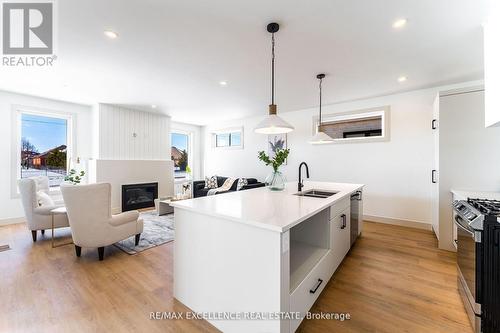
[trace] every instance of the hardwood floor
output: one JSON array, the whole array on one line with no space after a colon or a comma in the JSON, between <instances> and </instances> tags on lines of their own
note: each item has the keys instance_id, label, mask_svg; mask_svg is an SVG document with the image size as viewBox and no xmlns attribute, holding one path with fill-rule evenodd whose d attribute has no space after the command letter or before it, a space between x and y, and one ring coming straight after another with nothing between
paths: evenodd
<instances>
[{"instance_id":1,"label":"hardwood floor","mask_svg":"<svg viewBox=\"0 0 500 333\"><path fill-rule=\"evenodd\" d=\"M131 256L114 247L106 247L104 262L97 261L97 250L82 249L81 258L76 258L73 245L52 249L50 243L50 233L39 234L37 243L32 243L31 236L24 225L0 226L0 244L9 244L12 249L0 253L0 332L217 332L208 322L196 320L150 320L150 311L189 311L172 297L173 277L172 272L173 242ZM455 254L436 249L436 240L430 232L414 229L366 222L364 232L314 306L312 312L341 312L350 314L351 319L342 322L333 320L306 320L299 328L299 332L472 332L456 287ZM59 230L56 235L65 233Z\"/></svg>"},{"instance_id":2,"label":"hardwood floor","mask_svg":"<svg viewBox=\"0 0 500 333\"><path fill-rule=\"evenodd\" d=\"M473 333L457 289L456 254L437 249L437 241L432 232L428 231L383 224L365 222L362 236L357 241L311 310L311 312L335 312L350 313L351 320L342 321L326 320L311 320L303 322L297 332L420 332Z\"/></svg>"}]
</instances>

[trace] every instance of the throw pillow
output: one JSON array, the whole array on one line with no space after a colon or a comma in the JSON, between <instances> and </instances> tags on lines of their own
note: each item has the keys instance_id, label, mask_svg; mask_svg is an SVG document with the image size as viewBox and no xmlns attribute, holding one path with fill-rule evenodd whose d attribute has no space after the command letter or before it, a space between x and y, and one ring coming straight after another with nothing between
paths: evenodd
<instances>
[{"instance_id":1,"label":"throw pillow","mask_svg":"<svg viewBox=\"0 0 500 333\"><path fill-rule=\"evenodd\" d=\"M218 187L217 180L217 176L215 175L209 178L207 177L205 177L205 188L208 189L214 189Z\"/></svg>"},{"instance_id":2,"label":"throw pillow","mask_svg":"<svg viewBox=\"0 0 500 333\"><path fill-rule=\"evenodd\" d=\"M50 196L46 193L42 191L38 191L36 194L37 200L39 206L54 206L54 202Z\"/></svg>"},{"instance_id":3,"label":"throw pillow","mask_svg":"<svg viewBox=\"0 0 500 333\"><path fill-rule=\"evenodd\" d=\"M237 187L237 191L241 190L244 186L248 185L248 180L245 178L239 178L238 180Z\"/></svg>"}]
</instances>

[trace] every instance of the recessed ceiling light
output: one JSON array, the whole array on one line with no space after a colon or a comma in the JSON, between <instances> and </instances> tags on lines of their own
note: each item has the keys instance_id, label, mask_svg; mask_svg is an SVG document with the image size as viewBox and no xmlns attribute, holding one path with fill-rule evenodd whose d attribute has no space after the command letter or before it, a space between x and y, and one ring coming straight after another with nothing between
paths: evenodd
<instances>
[{"instance_id":1,"label":"recessed ceiling light","mask_svg":"<svg viewBox=\"0 0 500 333\"><path fill-rule=\"evenodd\" d=\"M151 106L152 109L156 109L157 107L158 106L154 104L152 105Z\"/></svg>"},{"instance_id":2,"label":"recessed ceiling light","mask_svg":"<svg viewBox=\"0 0 500 333\"><path fill-rule=\"evenodd\" d=\"M408 76L402 76L398 77L397 81L401 83L406 82L408 78L406 77Z\"/></svg>"},{"instance_id":3,"label":"recessed ceiling light","mask_svg":"<svg viewBox=\"0 0 500 333\"><path fill-rule=\"evenodd\" d=\"M393 22L392 27L396 29L397 29L404 27L407 23L409 21L405 18L400 18L402 19L397 19L397 20Z\"/></svg>"},{"instance_id":4,"label":"recessed ceiling light","mask_svg":"<svg viewBox=\"0 0 500 333\"><path fill-rule=\"evenodd\" d=\"M114 32L116 31L109 30L105 30L104 33L105 36L111 39L115 39L118 38L118 33Z\"/></svg>"},{"instance_id":5,"label":"recessed ceiling light","mask_svg":"<svg viewBox=\"0 0 500 333\"><path fill-rule=\"evenodd\" d=\"M227 81L221 81L218 83L222 86L227 86L228 82L227 84Z\"/></svg>"}]
</instances>

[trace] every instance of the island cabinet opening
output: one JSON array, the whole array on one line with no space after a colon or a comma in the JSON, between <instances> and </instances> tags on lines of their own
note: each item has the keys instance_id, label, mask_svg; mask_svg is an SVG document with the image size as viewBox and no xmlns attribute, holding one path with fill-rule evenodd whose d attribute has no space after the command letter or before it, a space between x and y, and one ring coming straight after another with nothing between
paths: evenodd
<instances>
[{"instance_id":1,"label":"island cabinet opening","mask_svg":"<svg viewBox=\"0 0 500 333\"><path fill-rule=\"evenodd\" d=\"M329 253L330 249L330 225L329 218L331 209L327 208L290 229L290 294L300 285L315 266L323 257Z\"/></svg>"}]
</instances>

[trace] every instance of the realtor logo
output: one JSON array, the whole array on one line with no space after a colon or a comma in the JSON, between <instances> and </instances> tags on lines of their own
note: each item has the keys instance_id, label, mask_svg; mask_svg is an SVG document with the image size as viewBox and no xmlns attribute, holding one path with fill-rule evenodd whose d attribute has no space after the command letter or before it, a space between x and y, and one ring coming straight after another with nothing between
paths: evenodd
<instances>
[{"instance_id":1,"label":"realtor logo","mask_svg":"<svg viewBox=\"0 0 500 333\"><path fill-rule=\"evenodd\" d=\"M28 3L8 2L2 3L2 10L3 34L2 38L3 42L3 55L45 55L53 53L53 46L54 32L53 20L54 16L53 11L53 3L49 2Z\"/></svg>"}]
</instances>

